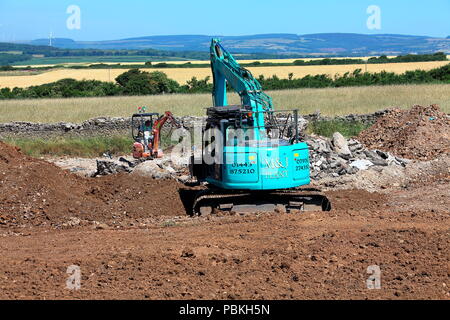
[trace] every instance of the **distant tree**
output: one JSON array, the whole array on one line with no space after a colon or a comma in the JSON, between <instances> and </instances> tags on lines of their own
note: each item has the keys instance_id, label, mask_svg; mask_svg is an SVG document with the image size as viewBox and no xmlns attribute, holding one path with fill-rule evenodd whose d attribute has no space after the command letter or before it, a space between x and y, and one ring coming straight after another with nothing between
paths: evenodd
<instances>
[{"instance_id":1,"label":"distant tree","mask_svg":"<svg viewBox=\"0 0 450 320\"><path fill-rule=\"evenodd\" d=\"M295 65L304 65L305 63L305 61L303 60L296 60L292 63Z\"/></svg>"},{"instance_id":2,"label":"distant tree","mask_svg":"<svg viewBox=\"0 0 450 320\"><path fill-rule=\"evenodd\" d=\"M161 63L159 63L155 64L155 67L162 68L167 68L169 65L167 63L163 62Z\"/></svg>"},{"instance_id":3,"label":"distant tree","mask_svg":"<svg viewBox=\"0 0 450 320\"><path fill-rule=\"evenodd\" d=\"M210 82L210 76L208 76L201 80L198 80L195 76L188 80L185 85L181 87L181 92L192 93L198 93L211 92L212 88L212 84Z\"/></svg>"},{"instance_id":4,"label":"distant tree","mask_svg":"<svg viewBox=\"0 0 450 320\"><path fill-rule=\"evenodd\" d=\"M13 71L14 69L15 68L9 65L4 65L6 66L0 66L0 71Z\"/></svg>"},{"instance_id":5,"label":"distant tree","mask_svg":"<svg viewBox=\"0 0 450 320\"><path fill-rule=\"evenodd\" d=\"M176 81L169 79L165 73L158 71L153 72L149 73L138 69L132 69L120 75L116 79L116 81L121 88L124 94L129 95L148 95L166 93L174 93L179 89L179 85Z\"/></svg>"}]
</instances>

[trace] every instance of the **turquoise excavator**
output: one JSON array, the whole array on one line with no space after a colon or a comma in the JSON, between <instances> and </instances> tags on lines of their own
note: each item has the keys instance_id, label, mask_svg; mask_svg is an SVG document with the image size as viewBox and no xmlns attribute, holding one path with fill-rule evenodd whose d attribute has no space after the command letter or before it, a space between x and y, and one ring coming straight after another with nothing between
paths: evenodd
<instances>
[{"instance_id":1,"label":"turquoise excavator","mask_svg":"<svg viewBox=\"0 0 450 320\"><path fill-rule=\"evenodd\" d=\"M294 210L331 210L331 203L319 190L299 188L310 184L310 166L308 145L300 139L298 110L285 110L275 111L271 97L264 93L258 80L254 78L250 71L242 67L222 45L219 40L213 38L210 49L213 84L213 107L207 108L207 120L203 130L201 151L192 156L190 165L191 175L201 182L205 182L206 188L198 193L193 202L193 213L197 215L208 215L216 210L240 212L258 212L275 211L290 212ZM227 92L230 87L240 96L240 105L228 105Z\"/></svg>"}]
</instances>

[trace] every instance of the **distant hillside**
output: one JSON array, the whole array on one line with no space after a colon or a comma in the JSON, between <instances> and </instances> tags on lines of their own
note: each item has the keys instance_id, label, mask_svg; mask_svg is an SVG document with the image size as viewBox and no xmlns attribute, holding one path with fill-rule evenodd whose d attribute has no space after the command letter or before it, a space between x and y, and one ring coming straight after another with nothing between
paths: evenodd
<instances>
[{"instance_id":1,"label":"distant hillside","mask_svg":"<svg viewBox=\"0 0 450 320\"><path fill-rule=\"evenodd\" d=\"M75 48L62 48L68 46L76 47L75 41L68 39L54 39L52 46L48 46L44 40L37 40L32 42L38 45L18 43L4 43L0 42L0 66L9 65L20 65L63 64L67 63L106 62L114 63L131 62L145 62L196 60L209 60L209 51L203 51L157 50L149 48L140 50L132 49L121 49ZM275 59L290 56L261 53L252 54L239 54L239 59Z\"/></svg>"},{"instance_id":2,"label":"distant hillside","mask_svg":"<svg viewBox=\"0 0 450 320\"><path fill-rule=\"evenodd\" d=\"M5 65L21 63L26 65L45 64L52 64L89 61L105 62L140 61L138 62L169 60L203 60L209 58L209 53L205 52L178 51L156 50L152 49L138 50L120 50L88 49L62 48L48 45L43 41L38 45L34 45L18 43L4 43L0 42L0 66ZM69 39L55 42L58 44L63 44L74 43L74 41Z\"/></svg>"},{"instance_id":3,"label":"distant hillside","mask_svg":"<svg viewBox=\"0 0 450 320\"><path fill-rule=\"evenodd\" d=\"M341 55L350 56L373 55L395 55L411 53L431 53L440 51L450 53L450 36L446 38L437 38L422 36L382 34L372 35L344 33L324 33L322 34L308 34L304 35L288 34L267 34L243 36L216 36L194 35L153 36L106 41L76 41L69 39L53 39L53 46L60 48L81 49L85 48L98 49L116 49L139 50L151 49L177 51L208 51L211 38L216 37L222 39L224 45L233 53L258 53L292 55ZM48 45L49 39L38 39L26 43L36 45Z\"/></svg>"}]
</instances>

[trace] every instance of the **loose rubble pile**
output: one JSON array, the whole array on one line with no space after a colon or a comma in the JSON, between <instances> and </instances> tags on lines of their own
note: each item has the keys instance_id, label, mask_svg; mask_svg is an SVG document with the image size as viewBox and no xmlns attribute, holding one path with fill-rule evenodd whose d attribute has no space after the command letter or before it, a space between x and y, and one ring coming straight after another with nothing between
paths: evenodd
<instances>
[{"instance_id":1,"label":"loose rubble pile","mask_svg":"<svg viewBox=\"0 0 450 320\"><path fill-rule=\"evenodd\" d=\"M337 177L348 174L354 174L361 170L366 170L370 168L378 171L380 168L392 165L399 166L405 166L409 160L396 157L389 153L378 150L372 150L366 149L357 139L345 139L340 133L336 132L331 139L317 136L308 136L305 141L310 148L311 174L311 179L318 180L328 177Z\"/></svg>"},{"instance_id":2,"label":"loose rubble pile","mask_svg":"<svg viewBox=\"0 0 450 320\"><path fill-rule=\"evenodd\" d=\"M151 178L156 179L175 179L183 183L189 182L190 177L188 171L187 164L174 164L171 160L167 159L156 159L151 161L146 161L136 166L133 172L134 175L142 176Z\"/></svg>"},{"instance_id":3,"label":"loose rubble pile","mask_svg":"<svg viewBox=\"0 0 450 320\"><path fill-rule=\"evenodd\" d=\"M60 161L55 161L56 164L75 173L80 173L81 176L90 177L96 177L105 176L122 173L131 173L132 175L161 180L172 179L177 180L183 183L189 181L190 177L188 174L188 164L186 159L180 158L173 159L168 156L166 156L160 159L154 159L150 160L140 159L137 160L130 157L121 157L118 159L108 158L98 159L94 159L90 162L96 161L96 170L92 171L92 165L84 161L86 159L81 159L80 166L76 166L74 171L71 167L74 164L68 166ZM87 166L84 171L81 166Z\"/></svg>"},{"instance_id":4,"label":"loose rubble pile","mask_svg":"<svg viewBox=\"0 0 450 320\"><path fill-rule=\"evenodd\" d=\"M375 124L360 134L358 138L366 147L373 149L378 149L390 152L398 156L410 159L423 160L429 160L434 159L440 155L450 154L450 117L441 111L437 105L433 105L426 107L417 105L408 110L393 109L377 120Z\"/></svg>"},{"instance_id":5,"label":"loose rubble pile","mask_svg":"<svg viewBox=\"0 0 450 320\"><path fill-rule=\"evenodd\" d=\"M435 158L443 154L449 154L450 146L450 118L436 106L425 107L416 106L409 110L400 110L396 109L386 112L380 113L381 118L370 128L360 134L359 138L345 139L340 133L336 132L331 139L314 135L303 137L310 148L311 176L312 180L318 180L356 174L358 171L372 170L380 172L383 167L394 166L403 167L413 159L426 160ZM139 163L127 161L97 161L97 171L92 176L105 175L122 172L126 172L156 179L176 179L184 183L190 180L187 170L187 164L175 164L167 158Z\"/></svg>"},{"instance_id":6,"label":"loose rubble pile","mask_svg":"<svg viewBox=\"0 0 450 320\"><path fill-rule=\"evenodd\" d=\"M351 190L355 189L364 190L371 192L384 192L388 190L390 193L394 189L408 189L417 185L423 186L428 185L435 187L440 184L435 181L450 181L450 156L443 155L433 160L427 161L413 161L404 166L393 165L383 166L374 166L367 170L360 170L355 174L336 177L326 177L317 182L318 186L323 190L338 190L342 189ZM435 207L441 204L438 202L432 205Z\"/></svg>"},{"instance_id":7,"label":"loose rubble pile","mask_svg":"<svg viewBox=\"0 0 450 320\"><path fill-rule=\"evenodd\" d=\"M328 177L338 177L343 175L354 174L362 170L380 170L380 168L388 166L400 166L404 167L409 161L380 150L370 150L366 148L356 139L346 139L340 133L336 132L331 139L318 136L306 136L305 141L310 148L311 176L312 180L319 180ZM186 162L179 161L177 164L168 155L162 159L156 159L149 161L145 161L127 160L123 158L116 160L97 160L97 171L89 176L100 176L123 172L132 172L133 175L138 175L155 179L174 179L184 183L188 182L190 179Z\"/></svg>"},{"instance_id":8,"label":"loose rubble pile","mask_svg":"<svg viewBox=\"0 0 450 320\"><path fill-rule=\"evenodd\" d=\"M132 172L132 166L122 165L124 164L118 164L112 161L107 161L97 160L97 171L91 176L93 177L102 176L119 173L124 172L128 173Z\"/></svg>"}]
</instances>

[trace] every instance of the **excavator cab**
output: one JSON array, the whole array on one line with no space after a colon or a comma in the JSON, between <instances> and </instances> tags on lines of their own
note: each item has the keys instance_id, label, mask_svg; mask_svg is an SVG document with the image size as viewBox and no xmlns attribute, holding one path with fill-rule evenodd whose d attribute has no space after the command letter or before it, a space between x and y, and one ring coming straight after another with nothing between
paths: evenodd
<instances>
[{"instance_id":1,"label":"excavator cab","mask_svg":"<svg viewBox=\"0 0 450 320\"><path fill-rule=\"evenodd\" d=\"M151 151L153 143L153 127L155 122L159 117L159 113L150 113L140 112L132 115L131 124L132 137L134 141L133 148L133 157L137 159L146 158L151 157Z\"/></svg>"},{"instance_id":2,"label":"excavator cab","mask_svg":"<svg viewBox=\"0 0 450 320\"><path fill-rule=\"evenodd\" d=\"M264 128L256 127L254 118L258 116L249 107L239 106L226 106L224 107L212 107L207 110L208 115L200 159L195 159L197 170L197 179L207 182L222 189L235 190L272 190L293 188L310 184L309 152L307 144L300 141L298 125L298 110L264 112L265 123ZM203 173L199 172L198 168L203 168ZM283 114L283 118L274 114Z\"/></svg>"}]
</instances>

